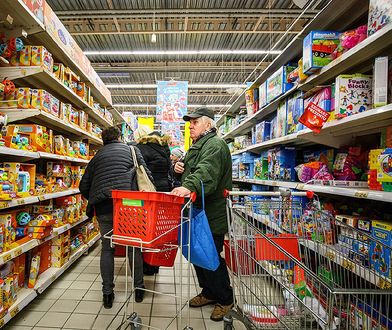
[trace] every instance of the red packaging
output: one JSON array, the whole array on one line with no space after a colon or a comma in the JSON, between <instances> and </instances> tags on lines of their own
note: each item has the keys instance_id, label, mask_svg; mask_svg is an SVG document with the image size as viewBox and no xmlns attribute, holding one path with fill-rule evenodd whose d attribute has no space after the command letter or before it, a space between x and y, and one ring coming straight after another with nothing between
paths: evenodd
<instances>
[{"instance_id":1,"label":"red packaging","mask_svg":"<svg viewBox=\"0 0 392 330\"><path fill-rule=\"evenodd\" d=\"M317 133L319 133L324 124L328 119L330 115L330 113L324 110L323 109L312 102L310 102L308 106L306 108L304 112L299 119L299 122L313 131Z\"/></svg>"}]
</instances>

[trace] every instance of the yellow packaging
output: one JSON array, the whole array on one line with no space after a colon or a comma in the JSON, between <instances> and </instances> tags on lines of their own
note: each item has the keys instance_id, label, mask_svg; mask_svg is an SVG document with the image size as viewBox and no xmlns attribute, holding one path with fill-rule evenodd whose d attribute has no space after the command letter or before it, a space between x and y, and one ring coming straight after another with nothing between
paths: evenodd
<instances>
[{"instance_id":1,"label":"yellow packaging","mask_svg":"<svg viewBox=\"0 0 392 330\"><path fill-rule=\"evenodd\" d=\"M72 106L73 105L69 104L61 102L60 106L59 117L62 120L67 121L65 122L70 122L70 117Z\"/></svg>"},{"instance_id":2,"label":"yellow packaging","mask_svg":"<svg viewBox=\"0 0 392 330\"><path fill-rule=\"evenodd\" d=\"M34 288L38 275L40 264L40 255L38 254L33 257L31 262L30 273L28 283L28 288Z\"/></svg>"},{"instance_id":3,"label":"yellow packaging","mask_svg":"<svg viewBox=\"0 0 392 330\"><path fill-rule=\"evenodd\" d=\"M61 63L54 63L53 68L53 72L56 78L62 82L64 82L65 78L65 68L63 64Z\"/></svg>"},{"instance_id":4,"label":"yellow packaging","mask_svg":"<svg viewBox=\"0 0 392 330\"><path fill-rule=\"evenodd\" d=\"M31 66L40 66L42 67L51 73L53 72L53 59L52 54L48 52L46 48L43 46L31 46Z\"/></svg>"},{"instance_id":5,"label":"yellow packaging","mask_svg":"<svg viewBox=\"0 0 392 330\"><path fill-rule=\"evenodd\" d=\"M55 136L54 137L54 147L55 154L62 155L67 155L65 142L65 138L61 135L57 135Z\"/></svg>"},{"instance_id":6,"label":"yellow packaging","mask_svg":"<svg viewBox=\"0 0 392 330\"><path fill-rule=\"evenodd\" d=\"M87 130L88 114L82 110L79 113L79 125L82 129Z\"/></svg>"},{"instance_id":7,"label":"yellow packaging","mask_svg":"<svg viewBox=\"0 0 392 330\"><path fill-rule=\"evenodd\" d=\"M30 108L30 104L31 96L30 88L25 87L21 87L15 89L14 93L6 94L5 95L5 101L8 101L6 102L0 102L1 107L14 108L21 108L26 109Z\"/></svg>"},{"instance_id":8,"label":"yellow packaging","mask_svg":"<svg viewBox=\"0 0 392 330\"><path fill-rule=\"evenodd\" d=\"M19 56L19 65L22 66L30 66L31 64L31 46L24 46L24 47L20 53Z\"/></svg>"},{"instance_id":9,"label":"yellow packaging","mask_svg":"<svg viewBox=\"0 0 392 330\"><path fill-rule=\"evenodd\" d=\"M31 92L31 107L35 109L42 110L46 112L51 113L51 106L52 108L51 101L52 99L50 93L49 93L42 89L32 89Z\"/></svg>"}]
</instances>

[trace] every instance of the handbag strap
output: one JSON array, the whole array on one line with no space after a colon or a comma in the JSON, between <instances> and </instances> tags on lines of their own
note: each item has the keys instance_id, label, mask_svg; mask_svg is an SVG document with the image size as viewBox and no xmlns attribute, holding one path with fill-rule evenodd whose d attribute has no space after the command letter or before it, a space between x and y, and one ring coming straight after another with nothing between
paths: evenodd
<instances>
[{"instance_id":1,"label":"handbag strap","mask_svg":"<svg viewBox=\"0 0 392 330\"><path fill-rule=\"evenodd\" d=\"M132 155L134 166L136 168L140 167L139 166L135 150L133 146L130 146L130 148Z\"/></svg>"},{"instance_id":2,"label":"handbag strap","mask_svg":"<svg viewBox=\"0 0 392 330\"><path fill-rule=\"evenodd\" d=\"M200 180L201 184L202 200L202 208L204 211L205 207L204 192L204 185L202 181L203 180Z\"/></svg>"}]
</instances>

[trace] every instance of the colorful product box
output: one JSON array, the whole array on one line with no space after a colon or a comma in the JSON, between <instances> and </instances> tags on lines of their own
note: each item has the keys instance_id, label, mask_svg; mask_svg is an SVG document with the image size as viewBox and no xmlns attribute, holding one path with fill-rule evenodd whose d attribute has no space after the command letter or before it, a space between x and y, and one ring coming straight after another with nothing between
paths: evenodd
<instances>
[{"instance_id":1,"label":"colorful product box","mask_svg":"<svg viewBox=\"0 0 392 330\"><path fill-rule=\"evenodd\" d=\"M87 130L88 116L88 114L82 110L79 113L79 125L82 129Z\"/></svg>"},{"instance_id":2,"label":"colorful product box","mask_svg":"<svg viewBox=\"0 0 392 330\"><path fill-rule=\"evenodd\" d=\"M277 116L276 116L272 118L270 122L270 140L277 138Z\"/></svg>"},{"instance_id":3,"label":"colorful product box","mask_svg":"<svg viewBox=\"0 0 392 330\"><path fill-rule=\"evenodd\" d=\"M259 110L261 110L267 103L267 82L265 81L259 88Z\"/></svg>"},{"instance_id":4,"label":"colorful product box","mask_svg":"<svg viewBox=\"0 0 392 330\"><path fill-rule=\"evenodd\" d=\"M31 64L31 46L24 46L22 50L14 55L12 57L10 62L12 66L30 66Z\"/></svg>"},{"instance_id":5,"label":"colorful product box","mask_svg":"<svg viewBox=\"0 0 392 330\"><path fill-rule=\"evenodd\" d=\"M384 106L388 103L388 55L383 57L377 57L375 60L373 74L373 108Z\"/></svg>"},{"instance_id":6,"label":"colorful product box","mask_svg":"<svg viewBox=\"0 0 392 330\"><path fill-rule=\"evenodd\" d=\"M51 98L50 93L46 92L45 90L39 89L32 89L31 92L31 107L35 109L42 110L46 112L51 113L51 106L52 108L51 102Z\"/></svg>"},{"instance_id":7,"label":"colorful product box","mask_svg":"<svg viewBox=\"0 0 392 330\"><path fill-rule=\"evenodd\" d=\"M383 190L388 191L392 191L392 148L387 148L379 155L378 159L379 159L377 170L377 181L381 183L382 183Z\"/></svg>"},{"instance_id":8,"label":"colorful product box","mask_svg":"<svg viewBox=\"0 0 392 330\"><path fill-rule=\"evenodd\" d=\"M287 121L287 104L286 100L284 100L280 102L279 103L277 111L277 132L276 136L277 138L282 137L286 135Z\"/></svg>"},{"instance_id":9,"label":"colorful product box","mask_svg":"<svg viewBox=\"0 0 392 330\"><path fill-rule=\"evenodd\" d=\"M70 122L70 118L72 109L72 105L70 104L64 103L62 101L60 105L59 118L62 120L66 122Z\"/></svg>"},{"instance_id":10,"label":"colorful product box","mask_svg":"<svg viewBox=\"0 0 392 330\"><path fill-rule=\"evenodd\" d=\"M53 72L55 76L59 81L63 82L65 78L65 66L61 63L54 63L53 68Z\"/></svg>"},{"instance_id":11,"label":"colorful product box","mask_svg":"<svg viewBox=\"0 0 392 330\"><path fill-rule=\"evenodd\" d=\"M254 91L253 89L249 89L245 91L245 95L246 107L248 116L251 116L254 112L253 103L254 105Z\"/></svg>"},{"instance_id":12,"label":"colorful product box","mask_svg":"<svg viewBox=\"0 0 392 330\"><path fill-rule=\"evenodd\" d=\"M287 82L287 74L292 71L296 68L292 66L283 66L270 76L267 80L267 103L269 103L292 88L295 85Z\"/></svg>"},{"instance_id":13,"label":"colorful product box","mask_svg":"<svg viewBox=\"0 0 392 330\"><path fill-rule=\"evenodd\" d=\"M73 108L71 108L69 120L69 122L75 124L75 125L79 125L79 111Z\"/></svg>"},{"instance_id":14,"label":"colorful product box","mask_svg":"<svg viewBox=\"0 0 392 330\"><path fill-rule=\"evenodd\" d=\"M383 222L383 221L374 220L372 223L372 237L375 239L372 239L370 246L371 266L376 272L389 278L391 277L391 261L392 253L391 255L392 243L392 223Z\"/></svg>"},{"instance_id":15,"label":"colorful product box","mask_svg":"<svg viewBox=\"0 0 392 330\"><path fill-rule=\"evenodd\" d=\"M321 68L329 64L333 59L331 55L335 50L338 46L340 42L339 37L341 32L331 31L312 31L303 39L303 71L306 75L310 75L316 72Z\"/></svg>"},{"instance_id":16,"label":"colorful product box","mask_svg":"<svg viewBox=\"0 0 392 330\"><path fill-rule=\"evenodd\" d=\"M31 46L31 66L40 66L47 70L48 72L52 73L53 71L53 58L51 53L43 46Z\"/></svg>"},{"instance_id":17,"label":"colorful product box","mask_svg":"<svg viewBox=\"0 0 392 330\"><path fill-rule=\"evenodd\" d=\"M262 155L260 158L254 159L254 179L268 180L268 157L264 157Z\"/></svg>"},{"instance_id":18,"label":"colorful product box","mask_svg":"<svg viewBox=\"0 0 392 330\"><path fill-rule=\"evenodd\" d=\"M297 132L303 129L305 127L298 121L301 116L304 110L304 106L303 93L299 91L288 97L287 102L287 134L292 134Z\"/></svg>"},{"instance_id":19,"label":"colorful product box","mask_svg":"<svg viewBox=\"0 0 392 330\"><path fill-rule=\"evenodd\" d=\"M19 87L21 88L16 88L14 92L9 94L4 94L3 99L4 102L0 102L0 107L5 108L19 108L26 109L30 108L31 92L30 88L24 87Z\"/></svg>"},{"instance_id":20,"label":"colorful product box","mask_svg":"<svg viewBox=\"0 0 392 330\"><path fill-rule=\"evenodd\" d=\"M353 75L341 75L336 78L335 101L335 117L338 119L358 113L364 112L372 107L372 76L359 74L355 74Z\"/></svg>"},{"instance_id":21,"label":"colorful product box","mask_svg":"<svg viewBox=\"0 0 392 330\"><path fill-rule=\"evenodd\" d=\"M327 165L330 172L333 168L334 159L335 153L334 149L320 149L318 150L305 150L303 151L304 163L315 162L322 162Z\"/></svg>"},{"instance_id":22,"label":"colorful product box","mask_svg":"<svg viewBox=\"0 0 392 330\"><path fill-rule=\"evenodd\" d=\"M270 122L266 121L264 121L255 125L254 132L254 139L253 143L255 144L260 143L266 141L270 139Z\"/></svg>"},{"instance_id":23,"label":"colorful product box","mask_svg":"<svg viewBox=\"0 0 392 330\"><path fill-rule=\"evenodd\" d=\"M3 163L4 170L8 173L9 180L11 185L12 185L13 191L16 191L18 197L28 197L34 194L35 182L36 165L32 164L14 163Z\"/></svg>"},{"instance_id":24,"label":"colorful product box","mask_svg":"<svg viewBox=\"0 0 392 330\"><path fill-rule=\"evenodd\" d=\"M272 180L295 181L295 169L296 151L294 147L280 147L274 149L268 150L268 167L269 179Z\"/></svg>"},{"instance_id":25,"label":"colorful product box","mask_svg":"<svg viewBox=\"0 0 392 330\"><path fill-rule=\"evenodd\" d=\"M369 3L368 26L368 36L370 36L378 31L388 24L392 21L392 3L388 0L370 0Z\"/></svg>"}]
</instances>

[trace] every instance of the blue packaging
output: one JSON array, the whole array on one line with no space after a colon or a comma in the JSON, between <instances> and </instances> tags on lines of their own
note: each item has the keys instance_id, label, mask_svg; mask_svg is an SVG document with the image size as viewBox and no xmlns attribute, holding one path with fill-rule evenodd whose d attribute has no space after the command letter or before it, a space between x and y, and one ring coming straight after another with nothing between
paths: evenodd
<instances>
[{"instance_id":1,"label":"blue packaging","mask_svg":"<svg viewBox=\"0 0 392 330\"><path fill-rule=\"evenodd\" d=\"M277 116L275 116L270 122L270 140L277 138Z\"/></svg>"},{"instance_id":2,"label":"blue packaging","mask_svg":"<svg viewBox=\"0 0 392 330\"><path fill-rule=\"evenodd\" d=\"M287 76L288 74L296 68L293 66L283 66L270 76L267 80L267 103L269 103L291 89L295 85L292 83L287 83Z\"/></svg>"},{"instance_id":3,"label":"blue packaging","mask_svg":"<svg viewBox=\"0 0 392 330\"><path fill-rule=\"evenodd\" d=\"M261 110L267 103L267 82L265 81L259 88L259 110Z\"/></svg>"},{"instance_id":4,"label":"blue packaging","mask_svg":"<svg viewBox=\"0 0 392 330\"><path fill-rule=\"evenodd\" d=\"M299 122L299 118L300 118L304 111L304 107L303 92L299 91L288 97L287 102L287 134L292 134L304 129L304 125Z\"/></svg>"},{"instance_id":5,"label":"blue packaging","mask_svg":"<svg viewBox=\"0 0 392 330\"><path fill-rule=\"evenodd\" d=\"M370 245L370 254L371 266L376 272L389 278L391 277L391 260L392 238L392 223L383 222L374 220L372 223L372 236L373 238Z\"/></svg>"},{"instance_id":6,"label":"blue packaging","mask_svg":"<svg viewBox=\"0 0 392 330\"><path fill-rule=\"evenodd\" d=\"M267 120L255 125L254 130L254 144L260 143L266 141L270 139L270 130L271 124Z\"/></svg>"},{"instance_id":7,"label":"blue packaging","mask_svg":"<svg viewBox=\"0 0 392 330\"><path fill-rule=\"evenodd\" d=\"M280 102L279 103L277 111L277 120L276 137L282 137L286 135L287 121L287 104L286 100L284 100Z\"/></svg>"},{"instance_id":8,"label":"blue packaging","mask_svg":"<svg viewBox=\"0 0 392 330\"><path fill-rule=\"evenodd\" d=\"M294 147L279 147L274 149L268 150L268 172L270 180L289 181L295 181L295 171L296 151Z\"/></svg>"}]
</instances>

